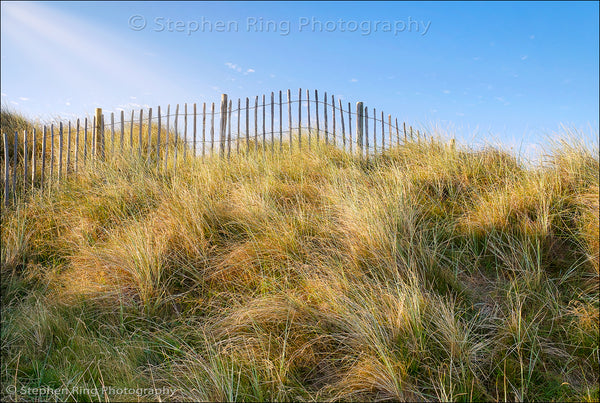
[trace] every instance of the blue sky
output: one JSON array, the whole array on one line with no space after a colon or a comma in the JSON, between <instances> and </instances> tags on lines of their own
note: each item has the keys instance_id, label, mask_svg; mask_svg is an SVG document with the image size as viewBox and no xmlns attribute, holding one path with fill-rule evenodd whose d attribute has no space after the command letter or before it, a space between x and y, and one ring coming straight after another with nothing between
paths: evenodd
<instances>
[{"instance_id":1,"label":"blue sky","mask_svg":"<svg viewBox=\"0 0 600 403\"><path fill-rule=\"evenodd\" d=\"M509 146L528 148L559 131L561 124L582 130L586 135L598 136L599 82L598 2L499 3L333 2L324 3L168 2L48 2L38 3L2 2L1 60L2 104L34 117L79 117L91 114L97 105L107 111L180 103L218 101L222 92L234 98L259 95L289 88L296 94L298 88L320 89L352 103L360 101L417 126L438 126L469 142L500 141Z\"/></svg>"}]
</instances>

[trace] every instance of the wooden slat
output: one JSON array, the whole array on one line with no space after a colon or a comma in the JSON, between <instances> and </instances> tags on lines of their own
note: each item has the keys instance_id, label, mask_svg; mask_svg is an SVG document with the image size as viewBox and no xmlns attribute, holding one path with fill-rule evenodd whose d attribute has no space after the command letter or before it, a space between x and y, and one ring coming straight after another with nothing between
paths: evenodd
<instances>
[{"instance_id":1,"label":"wooden slat","mask_svg":"<svg viewBox=\"0 0 600 403\"><path fill-rule=\"evenodd\" d=\"M342 133L342 140L343 150L346 151L346 140L344 116L343 110L342 103L341 99L338 99L339 105L340 114Z\"/></svg>"},{"instance_id":2,"label":"wooden slat","mask_svg":"<svg viewBox=\"0 0 600 403\"><path fill-rule=\"evenodd\" d=\"M5 206L8 206L9 202L10 195L9 190L9 167L10 169L9 157L8 138L6 132L3 133L4 157L4 202Z\"/></svg>"},{"instance_id":3,"label":"wooden slat","mask_svg":"<svg viewBox=\"0 0 600 403\"><path fill-rule=\"evenodd\" d=\"M158 106L157 107L157 134L156 155L156 160L159 167L160 167L160 161L161 163L160 156L161 136L162 124L161 109L160 105Z\"/></svg>"},{"instance_id":4,"label":"wooden slat","mask_svg":"<svg viewBox=\"0 0 600 403\"><path fill-rule=\"evenodd\" d=\"M257 152L258 150L258 104L259 100L257 95L255 98L254 113L254 151Z\"/></svg>"},{"instance_id":5,"label":"wooden slat","mask_svg":"<svg viewBox=\"0 0 600 403\"><path fill-rule=\"evenodd\" d=\"M312 135L311 131L312 131L311 125L310 106L310 92L307 88L306 92L307 102L307 117L308 137L308 147L310 151L311 149L311 143Z\"/></svg>"},{"instance_id":6,"label":"wooden slat","mask_svg":"<svg viewBox=\"0 0 600 403\"><path fill-rule=\"evenodd\" d=\"M328 144L329 142L328 124L327 107L328 106L327 101L327 94L328 93L324 92L324 104L323 108L324 118L324 127L325 139L325 143Z\"/></svg>"},{"instance_id":7,"label":"wooden slat","mask_svg":"<svg viewBox=\"0 0 600 403\"><path fill-rule=\"evenodd\" d=\"M187 134L188 120L188 116L187 103L185 103L184 106L184 133L183 152L183 156L184 162L186 158L187 142Z\"/></svg>"},{"instance_id":8,"label":"wooden slat","mask_svg":"<svg viewBox=\"0 0 600 403\"><path fill-rule=\"evenodd\" d=\"M32 161L31 165L32 169L31 181L32 185L32 190L35 186L35 177L37 165L36 151L37 137L37 132L36 128L33 128L32 139Z\"/></svg>"},{"instance_id":9,"label":"wooden slat","mask_svg":"<svg viewBox=\"0 0 600 403\"><path fill-rule=\"evenodd\" d=\"M197 153L197 105L195 102L193 105L193 156L196 157Z\"/></svg>"},{"instance_id":10,"label":"wooden slat","mask_svg":"<svg viewBox=\"0 0 600 403\"><path fill-rule=\"evenodd\" d=\"M88 119L87 116L84 120L84 143L83 141L84 149L84 156L83 161L85 167L87 160L87 153L88 133ZM44 138L46 136L44 132Z\"/></svg>"},{"instance_id":11,"label":"wooden slat","mask_svg":"<svg viewBox=\"0 0 600 403\"><path fill-rule=\"evenodd\" d=\"M377 153L377 128L377 119L376 110L374 107L373 112L373 154L376 155Z\"/></svg>"},{"instance_id":12,"label":"wooden slat","mask_svg":"<svg viewBox=\"0 0 600 403\"><path fill-rule=\"evenodd\" d=\"M130 150L133 150L134 144L133 146L133 141L134 123L134 110L131 111L130 128Z\"/></svg>"},{"instance_id":13,"label":"wooden slat","mask_svg":"<svg viewBox=\"0 0 600 403\"><path fill-rule=\"evenodd\" d=\"M164 168L166 172L168 165L169 143L170 127L170 104L168 104L167 107L166 125L165 140L165 149L164 164Z\"/></svg>"},{"instance_id":14,"label":"wooden slat","mask_svg":"<svg viewBox=\"0 0 600 403\"><path fill-rule=\"evenodd\" d=\"M274 101L274 92L271 92L271 140L271 152L273 155L274 149Z\"/></svg>"},{"instance_id":15,"label":"wooden slat","mask_svg":"<svg viewBox=\"0 0 600 403\"><path fill-rule=\"evenodd\" d=\"M298 150L302 151L302 88L299 88L298 91Z\"/></svg>"},{"instance_id":16,"label":"wooden slat","mask_svg":"<svg viewBox=\"0 0 600 403\"><path fill-rule=\"evenodd\" d=\"M149 159L151 154L152 138L152 108L149 108L148 115L148 122L147 139L148 143L147 148L147 157L145 158Z\"/></svg>"},{"instance_id":17,"label":"wooden slat","mask_svg":"<svg viewBox=\"0 0 600 403\"><path fill-rule=\"evenodd\" d=\"M74 169L76 173L78 170L79 150L79 146L80 126L80 119L78 118L76 122L76 129L75 150L75 160Z\"/></svg>"},{"instance_id":18,"label":"wooden slat","mask_svg":"<svg viewBox=\"0 0 600 403\"><path fill-rule=\"evenodd\" d=\"M395 121L396 139L397 146L401 145L400 144L400 139L398 123L398 119L396 117Z\"/></svg>"},{"instance_id":19,"label":"wooden slat","mask_svg":"<svg viewBox=\"0 0 600 403\"><path fill-rule=\"evenodd\" d=\"M317 145L319 144L320 140L320 136L319 107L319 103L318 92L319 91L315 90L315 97L316 117L316 129L317 141Z\"/></svg>"},{"instance_id":20,"label":"wooden slat","mask_svg":"<svg viewBox=\"0 0 600 403\"><path fill-rule=\"evenodd\" d=\"M101 158L105 160L105 125L104 116L102 113L100 116L100 130L101 150Z\"/></svg>"},{"instance_id":21,"label":"wooden slat","mask_svg":"<svg viewBox=\"0 0 600 403\"><path fill-rule=\"evenodd\" d=\"M211 158L214 154L214 137L215 133L214 128L214 120L215 108L215 104L213 101L211 104L211 126L210 130L211 142Z\"/></svg>"},{"instance_id":22,"label":"wooden slat","mask_svg":"<svg viewBox=\"0 0 600 403\"><path fill-rule=\"evenodd\" d=\"M66 170L68 174L71 169L70 166L71 144L71 123L69 120L68 125L67 144L67 149L66 166Z\"/></svg>"},{"instance_id":23,"label":"wooden slat","mask_svg":"<svg viewBox=\"0 0 600 403\"><path fill-rule=\"evenodd\" d=\"M264 93L262 96L262 143L263 153L267 152L266 151L266 122L265 124L266 118L266 104L265 106L266 97Z\"/></svg>"},{"instance_id":24,"label":"wooden slat","mask_svg":"<svg viewBox=\"0 0 600 403\"><path fill-rule=\"evenodd\" d=\"M51 123L50 138L50 180L53 180L54 164L54 127Z\"/></svg>"},{"instance_id":25,"label":"wooden slat","mask_svg":"<svg viewBox=\"0 0 600 403\"><path fill-rule=\"evenodd\" d=\"M240 130L241 112L241 100L242 99L238 98L237 117L237 124L236 145L236 151L239 155L240 149L240 138L241 134Z\"/></svg>"},{"instance_id":26,"label":"wooden slat","mask_svg":"<svg viewBox=\"0 0 600 403\"><path fill-rule=\"evenodd\" d=\"M12 191L15 198L16 200L16 180L17 176L18 156L18 133L19 132L15 131L14 136L14 140L13 161L12 182Z\"/></svg>"},{"instance_id":27,"label":"wooden slat","mask_svg":"<svg viewBox=\"0 0 600 403\"><path fill-rule=\"evenodd\" d=\"M206 102L203 102L203 106L202 131L202 154L203 160L205 156L206 142Z\"/></svg>"},{"instance_id":28,"label":"wooden slat","mask_svg":"<svg viewBox=\"0 0 600 403\"><path fill-rule=\"evenodd\" d=\"M364 120L363 116L364 110L362 102L356 102L356 127L357 125L356 135L358 151L361 157L363 153L363 136Z\"/></svg>"},{"instance_id":29,"label":"wooden slat","mask_svg":"<svg viewBox=\"0 0 600 403\"><path fill-rule=\"evenodd\" d=\"M140 109L139 116L138 145L138 154L141 158L142 150L142 146L143 126L143 109Z\"/></svg>"},{"instance_id":30,"label":"wooden slat","mask_svg":"<svg viewBox=\"0 0 600 403\"><path fill-rule=\"evenodd\" d=\"M334 146L337 145L336 132L336 116L335 109L336 111L335 104L335 100L334 95L331 96L332 102L331 101L332 111L332 130L333 142Z\"/></svg>"},{"instance_id":31,"label":"wooden slat","mask_svg":"<svg viewBox=\"0 0 600 403\"><path fill-rule=\"evenodd\" d=\"M280 153L282 152L283 137L283 133L282 126L283 128L282 121L282 115L283 117L282 110L282 92L280 89L279 94L279 134Z\"/></svg>"},{"instance_id":32,"label":"wooden slat","mask_svg":"<svg viewBox=\"0 0 600 403\"><path fill-rule=\"evenodd\" d=\"M26 189L28 180L28 160L29 156L28 149L28 144L27 131L26 128L23 132L23 138L24 136L23 143L23 189Z\"/></svg>"},{"instance_id":33,"label":"wooden slat","mask_svg":"<svg viewBox=\"0 0 600 403\"><path fill-rule=\"evenodd\" d=\"M301 100L302 95L302 91L303 90L299 89L298 104L298 126L299 124L298 131L298 136L299 148L300 152L302 150L301 143L301 114L302 98Z\"/></svg>"},{"instance_id":34,"label":"wooden slat","mask_svg":"<svg viewBox=\"0 0 600 403\"><path fill-rule=\"evenodd\" d=\"M229 100L228 117L227 119L228 121L227 147L227 157L230 158L231 154L231 128L232 124L231 120L232 108L232 100Z\"/></svg>"},{"instance_id":35,"label":"wooden slat","mask_svg":"<svg viewBox=\"0 0 600 403\"><path fill-rule=\"evenodd\" d=\"M63 164L62 165L63 159L63 125L61 121L59 124L59 143L58 174L58 178L59 182L62 176L62 172Z\"/></svg>"},{"instance_id":36,"label":"wooden slat","mask_svg":"<svg viewBox=\"0 0 600 403\"><path fill-rule=\"evenodd\" d=\"M352 119L351 114L352 116L351 109L351 104L352 103L348 102L348 126L349 146L349 150L352 155L353 150L353 146L352 127Z\"/></svg>"},{"instance_id":37,"label":"wooden slat","mask_svg":"<svg viewBox=\"0 0 600 403\"><path fill-rule=\"evenodd\" d=\"M120 151L122 154L124 147L123 142L124 144L124 110L121 110L120 113L120 124L121 128L120 137Z\"/></svg>"},{"instance_id":38,"label":"wooden slat","mask_svg":"<svg viewBox=\"0 0 600 403\"><path fill-rule=\"evenodd\" d=\"M96 119L95 115L92 119L92 126L91 153L91 159L94 159L96 155Z\"/></svg>"},{"instance_id":39,"label":"wooden slat","mask_svg":"<svg viewBox=\"0 0 600 403\"><path fill-rule=\"evenodd\" d=\"M246 112L245 116L246 118L245 125L246 145L246 153L248 154L250 150L249 139L249 99L250 98L246 97Z\"/></svg>"},{"instance_id":40,"label":"wooden slat","mask_svg":"<svg viewBox=\"0 0 600 403\"><path fill-rule=\"evenodd\" d=\"M42 149L42 164L41 168L40 177L41 182L40 183L43 187L44 183L45 175L46 162L47 136L47 128L45 125L43 128ZM87 117L86 120L87 122Z\"/></svg>"},{"instance_id":41,"label":"wooden slat","mask_svg":"<svg viewBox=\"0 0 600 403\"><path fill-rule=\"evenodd\" d=\"M224 157L225 153L226 141L227 107L228 109L227 99L227 95L222 93L221 100L219 111L219 155L220 157Z\"/></svg>"},{"instance_id":42,"label":"wooden slat","mask_svg":"<svg viewBox=\"0 0 600 403\"><path fill-rule=\"evenodd\" d=\"M289 140L290 154L292 151L292 140L293 142L292 133L292 122L291 101L291 90L289 89L287 90L288 110L288 122L289 136Z\"/></svg>"},{"instance_id":43,"label":"wooden slat","mask_svg":"<svg viewBox=\"0 0 600 403\"><path fill-rule=\"evenodd\" d=\"M365 150L365 154L368 160L369 154L369 137L368 126L369 128L368 121L368 109L366 106L364 109L364 136Z\"/></svg>"},{"instance_id":44,"label":"wooden slat","mask_svg":"<svg viewBox=\"0 0 600 403\"><path fill-rule=\"evenodd\" d=\"M114 157L114 150L115 136L114 117L114 112L111 112L111 153Z\"/></svg>"},{"instance_id":45,"label":"wooden slat","mask_svg":"<svg viewBox=\"0 0 600 403\"><path fill-rule=\"evenodd\" d=\"M173 164L175 170L177 162L179 135L178 128L179 108L179 104L176 104L176 107L174 121L174 129L173 142L174 146L173 155Z\"/></svg>"},{"instance_id":46,"label":"wooden slat","mask_svg":"<svg viewBox=\"0 0 600 403\"><path fill-rule=\"evenodd\" d=\"M406 128L406 124L407 123L403 122L403 126L404 138L405 144L407 141L407 135Z\"/></svg>"}]
</instances>

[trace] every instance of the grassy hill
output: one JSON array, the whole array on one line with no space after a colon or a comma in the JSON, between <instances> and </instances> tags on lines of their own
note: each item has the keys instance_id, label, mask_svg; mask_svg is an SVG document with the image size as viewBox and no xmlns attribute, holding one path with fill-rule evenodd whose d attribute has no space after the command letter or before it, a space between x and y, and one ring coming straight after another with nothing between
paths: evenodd
<instances>
[{"instance_id":1,"label":"grassy hill","mask_svg":"<svg viewBox=\"0 0 600 403\"><path fill-rule=\"evenodd\" d=\"M90 166L56 186L37 191L2 212L1 236L2 290L2 400L208 400L213 401L246 400L519 400L598 401L599 353L598 152L571 141L552 149L545 164L526 168L512 155L493 148L477 151L436 139L408 143L367 161L325 145L304 154L235 156L230 160L189 160L178 166L177 172L160 170L132 156ZM140 388L133 394L91 393L102 388ZM35 397L34 390L45 387L62 393ZM167 388L170 394L159 396L142 388Z\"/></svg>"}]
</instances>

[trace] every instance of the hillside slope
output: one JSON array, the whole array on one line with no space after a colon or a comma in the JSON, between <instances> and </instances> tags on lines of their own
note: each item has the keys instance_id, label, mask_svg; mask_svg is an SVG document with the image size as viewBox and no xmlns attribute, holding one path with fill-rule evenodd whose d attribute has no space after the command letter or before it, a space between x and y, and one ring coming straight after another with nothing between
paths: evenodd
<instances>
[{"instance_id":1,"label":"hillside slope","mask_svg":"<svg viewBox=\"0 0 600 403\"><path fill-rule=\"evenodd\" d=\"M406 144L368 161L324 146L313 152L288 156L236 156L229 160L189 160L178 167L176 173L159 171L133 156L90 167L51 189L39 190L2 213L2 400L36 399L26 387L76 388L41 400L97 400L83 388L119 387L170 388L170 400L548 400L597 401L599 369L598 286L598 152L572 143L556 148L545 166L526 170L513 156L495 149L473 151L436 140ZM158 400L158 396L142 391L140 395L103 396L102 400ZM15 385L17 394L7 392L5 385Z\"/></svg>"}]
</instances>

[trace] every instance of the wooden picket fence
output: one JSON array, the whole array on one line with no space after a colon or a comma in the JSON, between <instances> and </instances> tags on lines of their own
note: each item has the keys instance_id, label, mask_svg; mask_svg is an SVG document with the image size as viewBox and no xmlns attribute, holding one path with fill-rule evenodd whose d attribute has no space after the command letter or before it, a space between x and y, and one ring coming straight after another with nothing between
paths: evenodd
<instances>
[{"instance_id":1,"label":"wooden picket fence","mask_svg":"<svg viewBox=\"0 0 600 403\"><path fill-rule=\"evenodd\" d=\"M324 93L320 99L319 92L299 89L295 100L288 88L285 101L283 91L270 93L270 100L264 95L255 97L253 106L249 98L237 99L237 108L227 94L223 94L218 109L213 101L208 111L204 101L200 112L197 104L176 105L173 112L169 104L166 109L140 109L137 115L134 110L126 116L123 109L118 117L112 112L107 120L101 109L96 109L94 117L64 123L60 122L12 135L3 132L3 201L6 206L21 193L29 189L59 182L67 175L76 174L81 167L97 161L136 153L147 161L155 163L162 169L176 168L176 162L190 157L205 158L211 156L230 157L232 153L247 154L254 152L289 152L309 150L318 143L334 146L367 158L420 134L404 124L398 126L398 119L375 109L370 110L358 101L353 108L349 101L345 109L341 100Z\"/></svg>"}]
</instances>

